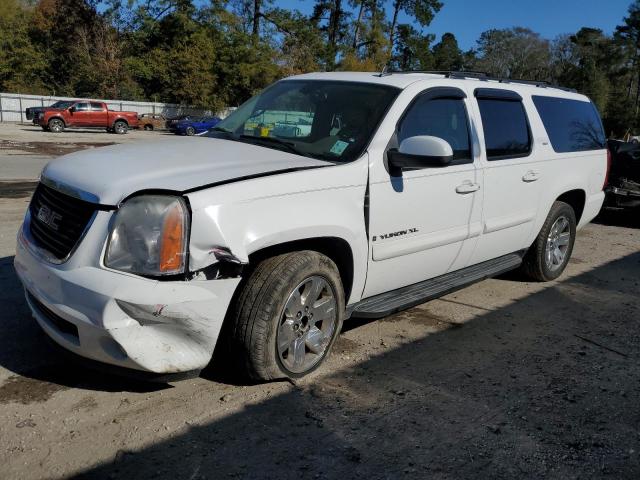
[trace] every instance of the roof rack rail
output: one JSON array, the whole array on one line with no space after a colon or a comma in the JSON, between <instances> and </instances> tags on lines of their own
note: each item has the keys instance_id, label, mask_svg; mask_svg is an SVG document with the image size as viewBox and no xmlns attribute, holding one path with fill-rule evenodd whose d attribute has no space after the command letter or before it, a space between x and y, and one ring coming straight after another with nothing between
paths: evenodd
<instances>
[{"instance_id":1,"label":"roof rack rail","mask_svg":"<svg viewBox=\"0 0 640 480\"><path fill-rule=\"evenodd\" d=\"M380 77L395 74L406 74L417 73L443 75L445 78L460 79L475 79L485 81L491 80L501 83L513 83L529 85L541 88L552 88L570 92L576 92L575 89L554 85L548 82L539 80L516 79L493 76L485 72L477 71L466 71L412 70L389 70L386 66L380 74Z\"/></svg>"}]
</instances>

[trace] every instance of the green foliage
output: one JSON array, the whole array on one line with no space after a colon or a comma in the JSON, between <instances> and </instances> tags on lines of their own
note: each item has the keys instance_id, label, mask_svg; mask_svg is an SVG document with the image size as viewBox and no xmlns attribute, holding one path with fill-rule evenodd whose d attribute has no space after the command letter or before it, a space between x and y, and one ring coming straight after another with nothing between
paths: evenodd
<instances>
[{"instance_id":1,"label":"green foliage","mask_svg":"<svg viewBox=\"0 0 640 480\"><path fill-rule=\"evenodd\" d=\"M33 46L30 37L29 26L33 13L32 9L24 7L16 0L1 0L0 5L0 91L8 91L26 93L40 93L46 91L41 74L46 65L43 53Z\"/></svg>"},{"instance_id":2,"label":"green foliage","mask_svg":"<svg viewBox=\"0 0 640 480\"><path fill-rule=\"evenodd\" d=\"M545 80L571 87L590 96L601 111L607 131L612 134L640 133L640 0L635 0L612 37L594 28L583 28L573 34L562 35L551 41L526 28L492 29L481 34L475 50L461 52L454 33L446 33L437 41L427 28L444 4L438 0L314 0L312 15L278 7L275 0L0 0L0 91L106 98L165 101L217 109L239 104L280 77L312 71L325 70L381 71L384 66L408 70L482 70L496 76Z\"/></svg>"}]
</instances>

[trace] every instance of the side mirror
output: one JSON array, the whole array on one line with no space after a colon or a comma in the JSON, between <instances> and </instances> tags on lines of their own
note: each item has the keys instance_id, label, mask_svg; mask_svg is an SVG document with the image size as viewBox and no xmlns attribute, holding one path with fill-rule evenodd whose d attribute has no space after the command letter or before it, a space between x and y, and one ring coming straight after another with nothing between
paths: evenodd
<instances>
[{"instance_id":1,"label":"side mirror","mask_svg":"<svg viewBox=\"0 0 640 480\"><path fill-rule=\"evenodd\" d=\"M443 167L449 165L453 159L453 150L450 144L445 140L441 138L432 136L415 136L404 139L401 143L398 149L390 149L387 153L390 169L398 171L404 169L436 167Z\"/></svg>"},{"instance_id":2,"label":"side mirror","mask_svg":"<svg viewBox=\"0 0 640 480\"><path fill-rule=\"evenodd\" d=\"M71 113L74 113L76 111L76 107L75 106L71 106L69 109L70 114Z\"/></svg>"}]
</instances>

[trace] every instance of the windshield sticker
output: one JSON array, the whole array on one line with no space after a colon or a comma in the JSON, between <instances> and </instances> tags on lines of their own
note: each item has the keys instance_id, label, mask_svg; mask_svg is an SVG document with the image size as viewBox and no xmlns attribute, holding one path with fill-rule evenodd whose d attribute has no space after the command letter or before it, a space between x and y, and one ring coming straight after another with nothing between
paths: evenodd
<instances>
[{"instance_id":1,"label":"windshield sticker","mask_svg":"<svg viewBox=\"0 0 640 480\"><path fill-rule=\"evenodd\" d=\"M342 154L346 149L349 145L349 143L341 140L338 140L333 146L330 150L330 153L332 153L336 155L342 155Z\"/></svg>"}]
</instances>

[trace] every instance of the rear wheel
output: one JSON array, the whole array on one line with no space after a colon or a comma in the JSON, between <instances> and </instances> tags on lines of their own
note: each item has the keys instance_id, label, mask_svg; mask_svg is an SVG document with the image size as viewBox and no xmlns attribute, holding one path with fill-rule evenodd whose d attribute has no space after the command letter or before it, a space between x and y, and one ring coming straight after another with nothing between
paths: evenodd
<instances>
[{"instance_id":1,"label":"rear wheel","mask_svg":"<svg viewBox=\"0 0 640 480\"><path fill-rule=\"evenodd\" d=\"M258 265L242 288L233 307L230 327L228 351L244 374L253 380L269 380L286 377L299 378L315 370L327 356L341 328L344 315L344 292L336 265L328 257L312 251L301 251L281 255L264 260Z\"/></svg>"},{"instance_id":2,"label":"rear wheel","mask_svg":"<svg viewBox=\"0 0 640 480\"><path fill-rule=\"evenodd\" d=\"M62 120L58 119L50 119L48 123L48 128L51 132L55 133L59 133L63 131L65 127L64 123Z\"/></svg>"},{"instance_id":3,"label":"rear wheel","mask_svg":"<svg viewBox=\"0 0 640 480\"><path fill-rule=\"evenodd\" d=\"M114 123L113 129L116 134L126 134L128 130L128 126L126 122L119 120Z\"/></svg>"},{"instance_id":4,"label":"rear wheel","mask_svg":"<svg viewBox=\"0 0 640 480\"><path fill-rule=\"evenodd\" d=\"M522 270L531 278L538 281L549 281L558 278L563 272L571 256L576 234L576 219L574 209L567 203L556 201L553 205L537 238L526 254L523 263Z\"/></svg>"},{"instance_id":5,"label":"rear wheel","mask_svg":"<svg viewBox=\"0 0 640 480\"><path fill-rule=\"evenodd\" d=\"M147 124L148 125L144 125L144 130L147 131L152 131L153 129L153 125Z\"/></svg>"},{"instance_id":6,"label":"rear wheel","mask_svg":"<svg viewBox=\"0 0 640 480\"><path fill-rule=\"evenodd\" d=\"M185 131L185 132L187 136L192 136L196 133L194 127L187 127Z\"/></svg>"}]
</instances>

